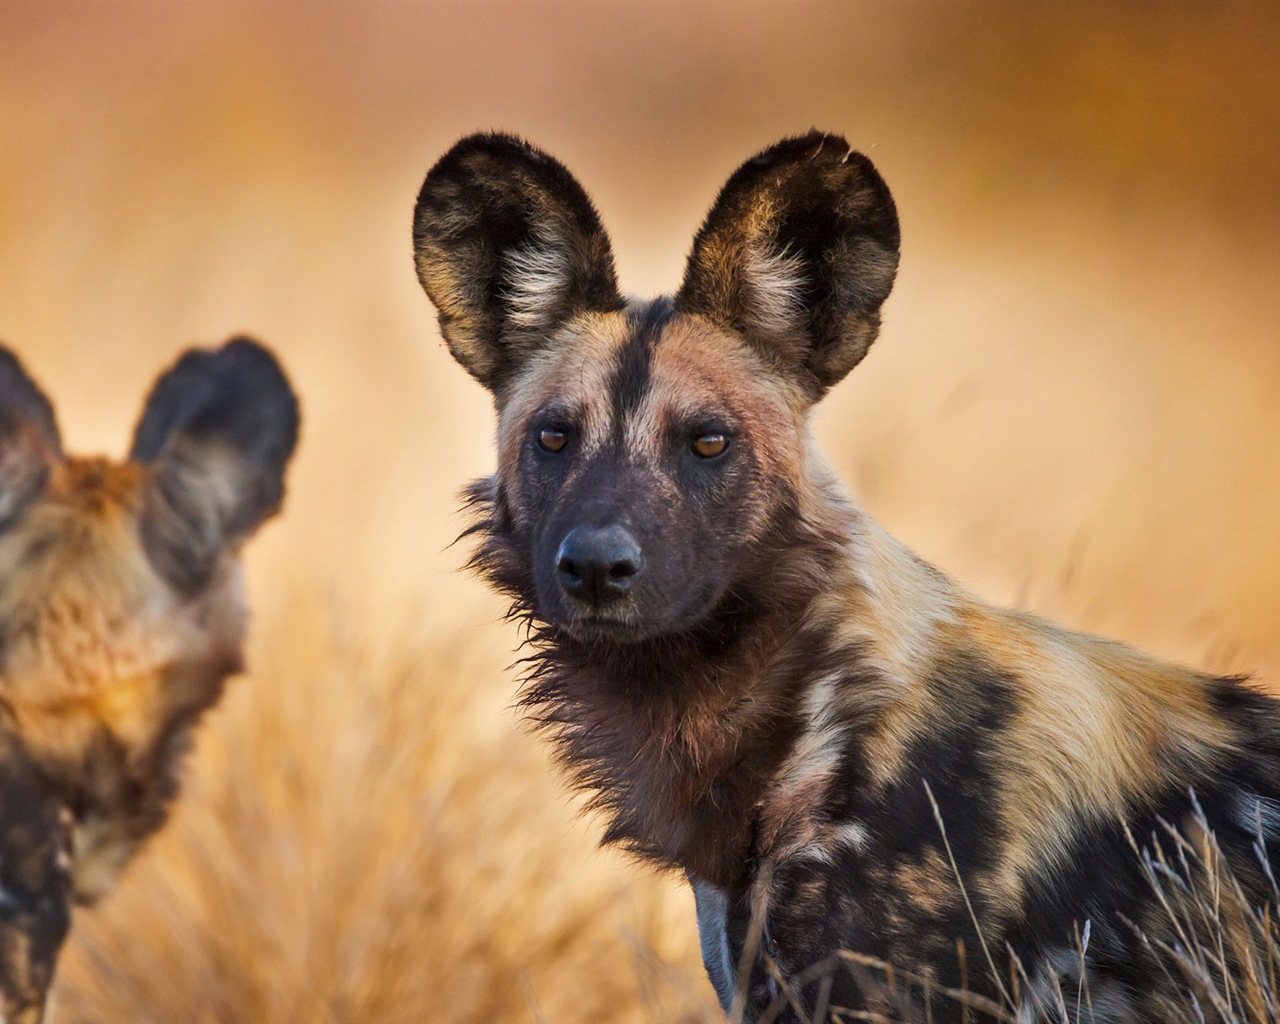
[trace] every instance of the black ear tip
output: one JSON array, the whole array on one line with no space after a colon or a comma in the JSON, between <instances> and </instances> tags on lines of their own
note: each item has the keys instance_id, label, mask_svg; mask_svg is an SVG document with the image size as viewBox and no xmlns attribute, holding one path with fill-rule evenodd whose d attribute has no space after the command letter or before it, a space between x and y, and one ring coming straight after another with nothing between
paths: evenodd
<instances>
[{"instance_id":1,"label":"black ear tip","mask_svg":"<svg viewBox=\"0 0 1280 1024\"><path fill-rule=\"evenodd\" d=\"M850 153L851 147L843 136L812 129L806 133L785 138L763 150L750 160L749 164L762 167L804 160L832 163L841 163Z\"/></svg>"},{"instance_id":2,"label":"black ear tip","mask_svg":"<svg viewBox=\"0 0 1280 1024\"><path fill-rule=\"evenodd\" d=\"M860 152L850 150L842 165L855 174L861 186L869 190L877 197L876 214L870 217L872 232L880 237L882 241L896 251L900 246L900 228L896 204L888 185L870 158Z\"/></svg>"},{"instance_id":3,"label":"black ear tip","mask_svg":"<svg viewBox=\"0 0 1280 1024\"><path fill-rule=\"evenodd\" d=\"M269 349L254 339L246 335L236 335L228 340L222 347L223 352L252 354L256 357L263 356L274 361Z\"/></svg>"},{"instance_id":4,"label":"black ear tip","mask_svg":"<svg viewBox=\"0 0 1280 1024\"><path fill-rule=\"evenodd\" d=\"M524 161L535 164L547 163L550 159L548 155L527 141L513 134L495 131L473 133L461 139L440 157L427 173L418 197L419 204L429 197L434 185L483 169L487 165L506 165L513 161Z\"/></svg>"},{"instance_id":5,"label":"black ear tip","mask_svg":"<svg viewBox=\"0 0 1280 1024\"><path fill-rule=\"evenodd\" d=\"M236 378L249 378L260 382L263 386L286 391L292 396L293 390L281 363L268 347L247 336L237 335L215 350L191 349L183 358L192 358L207 362L224 376Z\"/></svg>"},{"instance_id":6,"label":"black ear tip","mask_svg":"<svg viewBox=\"0 0 1280 1024\"><path fill-rule=\"evenodd\" d=\"M158 458L171 436L178 431L202 431L220 429L227 417L245 419L252 431L266 431L282 448L287 459L296 445L300 416L297 397L279 361L269 349L246 336L236 336L217 349L193 348L183 353L170 369L159 376L145 403L130 452L130 459L146 464Z\"/></svg>"},{"instance_id":7,"label":"black ear tip","mask_svg":"<svg viewBox=\"0 0 1280 1024\"><path fill-rule=\"evenodd\" d=\"M13 382L20 382L31 387L35 386L32 378L15 352L5 345L0 344L0 382L6 383Z\"/></svg>"},{"instance_id":8,"label":"black ear tip","mask_svg":"<svg viewBox=\"0 0 1280 1024\"><path fill-rule=\"evenodd\" d=\"M497 131L476 132L459 141L453 149L462 153L480 153L506 156L517 155L540 160L546 158L546 154L525 139L512 133Z\"/></svg>"},{"instance_id":9,"label":"black ear tip","mask_svg":"<svg viewBox=\"0 0 1280 1024\"><path fill-rule=\"evenodd\" d=\"M226 379L233 384L233 391L244 400L265 400L278 409L281 417L288 458L296 445L300 416L298 398L280 362L269 348L246 336L236 336L224 344L217 354L223 363L223 372Z\"/></svg>"},{"instance_id":10,"label":"black ear tip","mask_svg":"<svg viewBox=\"0 0 1280 1024\"><path fill-rule=\"evenodd\" d=\"M282 366L271 350L264 345L246 336L236 336L222 346L220 354L229 366L240 367L250 371L254 371L269 379L273 379L292 393L292 389Z\"/></svg>"},{"instance_id":11,"label":"black ear tip","mask_svg":"<svg viewBox=\"0 0 1280 1024\"><path fill-rule=\"evenodd\" d=\"M808 159L837 163L843 162L853 149L844 136L839 134L823 132L813 129L803 138L810 150L808 154Z\"/></svg>"},{"instance_id":12,"label":"black ear tip","mask_svg":"<svg viewBox=\"0 0 1280 1024\"><path fill-rule=\"evenodd\" d=\"M462 138L440 157L426 174L415 201L413 233L416 246L438 226L437 218L464 194L469 182L478 177L501 174L500 168L509 166L514 162L524 162L535 165L549 162L549 156L518 136L496 131L474 133Z\"/></svg>"}]
</instances>

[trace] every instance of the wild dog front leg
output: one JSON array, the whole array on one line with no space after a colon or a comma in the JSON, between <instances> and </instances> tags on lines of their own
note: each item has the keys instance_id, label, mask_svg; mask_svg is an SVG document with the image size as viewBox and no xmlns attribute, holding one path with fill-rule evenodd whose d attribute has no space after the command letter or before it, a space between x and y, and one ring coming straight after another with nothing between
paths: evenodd
<instances>
[{"instance_id":1,"label":"wild dog front leg","mask_svg":"<svg viewBox=\"0 0 1280 1024\"><path fill-rule=\"evenodd\" d=\"M47 994L53 978L57 957L69 927L69 858L70 816L45 789L33 770L9 743L0 745L0 1020L7 1024L38 1024L43 1019Z\"/></svg>"},{"instance_id":2,"label":"wild dog front leg","mask_svg":"<svg viewBox=\"0 0 1280 1024\"><path fill-rule=\"evenodd\" d=\"M702 959L708 976L723 1010L728 1013L732 1005L736 982L735 960L730 949L727 932L728 898L725 892L718 887L688 875L694 895Z\"/></svg>"},{"instance_id":3,"label":"wild dog front leg","mask_svg":"<svg viewBox=\"0 0 1280 1024\"><path fill-rule=\"evenodd\" d=\"M752 936L750 907L747 899L738 899L721 887L687 874L694 895L702 960L721 1007L735 1024L750 1024L769 1011L779 996L779 990L765 966L765 957L771 956L771 941L767 934ZM784 1020L790 1019L784 1011L771 1019Z\"/></svg>"}]
</instances>

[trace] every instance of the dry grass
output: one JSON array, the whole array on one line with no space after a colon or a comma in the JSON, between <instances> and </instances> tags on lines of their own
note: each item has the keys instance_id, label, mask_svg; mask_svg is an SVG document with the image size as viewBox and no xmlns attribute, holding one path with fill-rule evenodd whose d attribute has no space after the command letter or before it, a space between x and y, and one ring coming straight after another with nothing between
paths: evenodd
<instances>
[{"instance_id":1,"label":"dry grass","mask_svg":"<svg viewBox=\"0 0 1280 1024\"><path fill-rule=\"evenodd\" d=\"M1134 840L1133 852L1142 859L1146 877L1173 932L1172 940L1160 941L1149 938L1136 923L1133 928L1144 937L1149 952L1184 995L1167 1003L1162 1010L1170 1021L1220 1020L1228 1024L1267 1024L1277 1019L1280 995L1277 980L1280 963L1280 893L1263 842L1262 820L1257 821L1256 862L1270 884L1269 896L1258 904L1249 898L1236 872L1229 864L1199 807L1187 833L1171 826L1141 845Z\"/></svg>"},{"instance_id":2,"label":"dry grass","mask_svg":"<svg viewBox=\"0 0 1280 1024\"><path fill-rule=\"evenodd\" d=\"M1163 999L1148 1011L1169 1024L1273 1024L1280 1016L1280 890L1263 841L1263 823L1259 816L1252 862L1230 864L1192 791L1193 812L1185 823L1160 822L1160 831L1147 836L1129 836L1131 850L1156 901L1150 915L1137 920L1122 913L1119 917L1148 959L1148 967L1169 983ZM1101 994L1090 990L1088 969L1092 921L1086 920L1075 932L1074 963L1041 973L1042 965L1023 962L1012 949L991 949L979 927L980 953L958 944L962 978L983 979L982 989L998 993L995 999L968 989L941 988L922 975L864 954L843 950L787 980L766 959L780 992L760 1016L757 1024L770 1024L786 1013L802 1024L844 1024L858 1020L880 1024L929 1024L935 1014L959 1008L966 1024L1112 1024L1117 1018ZM831 1001L833 982L846 974L853 977L876 1009L854 1010ZM819 988L810 1011L796 994L816 984ZM1264 895L1244 880L1247 873L1263 883ZM930 792L930 799L945 842L945 825Z\"/></svg>"},{"instance_id":3,"label":"dry grass","mask_svg":"<svg viewBox=\"0 0 1280 1024\"><path fill-rule=\"evenodd\" d=\"M493 676L494 668L448 637L392 638L383 653L343 636L330 611L300 595L289 607L289 648L273 647L260 657L254 679L240 682L207 728L175 818L100 911L79 914L63 964L55 1018L79 1021L352 1021L609 1019L622 1007L646 1008L656 1020L707 1020L709 999L693 970L672 967L697 954L669 940L667 892L651 878L626 882L591 867L590 834L574 824L572 808L547 800L546 767L532 742L491 729L492 690L470 684Z\"/></svg>"},{"instance_id":4,"label":"dry grass","mask_svg":"<svg viewBox=\"0 0 1280 1024\"><path fill-rule=\"evenodd\" d=\"M1280 269L1279 59L1275 18L1263 5L1228 10L904 5L229 5L0 5L0 327L55 398L70 449L119 450L151 376L182 347L248 330L276 347L303 396L305 425L285 516L249 550L253 667L205 724L174 819L99 909L78 913L57 981L55 1021L670 1020L718 1017L696 954L692 902L680 887L592 849L598 826L580 817L510 708L513 636L477 584L456 574L454 493L491 464L489 403L443 352L409 260L408 215L424 169L457 137L480 126L517 129L564 158L590 188L615 239L623 284L644 294L673 286L698 219L732 166L755 148L812 124L845 132L885 171L903 212L905 260L880 344L819 415L818 435L859 498L890 529L989 599L1017 602L1212 669L1269 672L1280 666L1280 409L1273 284Z\"/></svg>"}]
</instances>

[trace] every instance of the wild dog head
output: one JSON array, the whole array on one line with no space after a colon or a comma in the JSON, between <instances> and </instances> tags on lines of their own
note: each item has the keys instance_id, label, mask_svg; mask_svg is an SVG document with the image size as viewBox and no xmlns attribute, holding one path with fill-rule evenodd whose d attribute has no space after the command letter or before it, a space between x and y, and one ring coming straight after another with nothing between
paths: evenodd
<instances>
[{"instance_id":1,"label":"wild dog head","mask_svg":"<svg viewBox=\"0 0 1280 1024\"><path fill-rule=\"evenodd\" d=\"M66 455L52 406L12 352L0 347L0 777L0 941L4 962L0 985L11 1011L39 1006L66 923L65 898L91 900L103 892L143 838L161 824L176 787L177 761L197 716L217 699L226 676L240 669L245 616L238 568L240 547L282 504L285 468L296 443L299 413L293 392L271 353L249 340L235 339L217 351L190 351L156 382L138 424L127 461Z\"/></svg>"},{"instance_id":2,"label":"wild dog head","mask_svg":"<svg viewBox=\"0 0 1280 1024\"><path fill-rule=\"evenodd\" d=\"M839 137L814 133L780 142L748 161L729 178L695 238L683 283L674 298L627 302L618 291L609 242L588 195L560 163L524 142L505 135L477 135L462 140L430 170L416 202L414 240L419 279L438 310L443 337L457 360L494 395L499 415L497 475L478 495L492 504L484 565L497 582L561 632L580 640L638 641L691 630L741 594L772 534L805 515L807 410L864 357L879 329L879 312L897 272L899 233L893 198L871 163Z\"/></svg>"}]
</instances>

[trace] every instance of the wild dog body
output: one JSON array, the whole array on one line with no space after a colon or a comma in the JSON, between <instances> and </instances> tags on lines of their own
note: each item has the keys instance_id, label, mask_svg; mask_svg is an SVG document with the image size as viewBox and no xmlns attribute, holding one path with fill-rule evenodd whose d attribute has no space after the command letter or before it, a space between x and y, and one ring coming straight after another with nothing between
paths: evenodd
<instances>
[{"instance_id":1,"label":"wild dog body","mask_svg":"<svg viewBox=\"0 0 1280 1024\"><path fill-rule=\"evenodd\" d=\"M837 138L814 135L781 143L744 165L727 183L695 241L684 283L674 299L627 303L617 292L608 244L590 201L559 163L509 136L476 136L462 141L427 175L415 216L417 265L454 356L494 393L498 411L498 473L471 488L479 544L474 563L530 622L534 651L522 703L553 738L558 759L609 820L605 839L689 876L697 897L705 963L727 1010L736 997L750 1018L785 987L805 1017L824 1004L911 1015L928 997L896 1002L854 971L837 972L830 992L804 973L842 949L875 956L942 986L998 993L978 950L1013 951L1028 971L1019 1013L1046 1014L1045 977L1088 973L1094 1020L1166 1020L1167 983L1119 913L1161 938L1169 931L1128 841L1192 818L1192 789L1245 886L1263 883L1251 845L1273 846L1280 821L1280 718L1272 702L1233 680L1208 678L1114 644L977 602L881 530L851 502L808 438L808 411L868 350L896 269L899 233L891 196L869 162ZM955 1002L933 1001L933 1020L959 1014ZM1083 960L1073 944L1088 921L1091 937Z\"/></svg>"},{"instance_id":2,"label":"wild dog body","mask_svg":"<svg viewBox=\"0 0 1280 1024\"><path fill-rule=\"evenodd\" d=\"M280 506L284 470L297 438L297 402L272 355L250 341L236 340L216 352L192 351L156 383L138 427L128 462L65 456L51 406L10 352L0 349L0 810L0 1020L38 1020L69 919L69 901L91 902L106 891L142 841L162 824L177 789L179 762L199 715L217 701L227 676L240 670L245 621L238 556L241 543Z\"/></svg>"}]
</instances>

